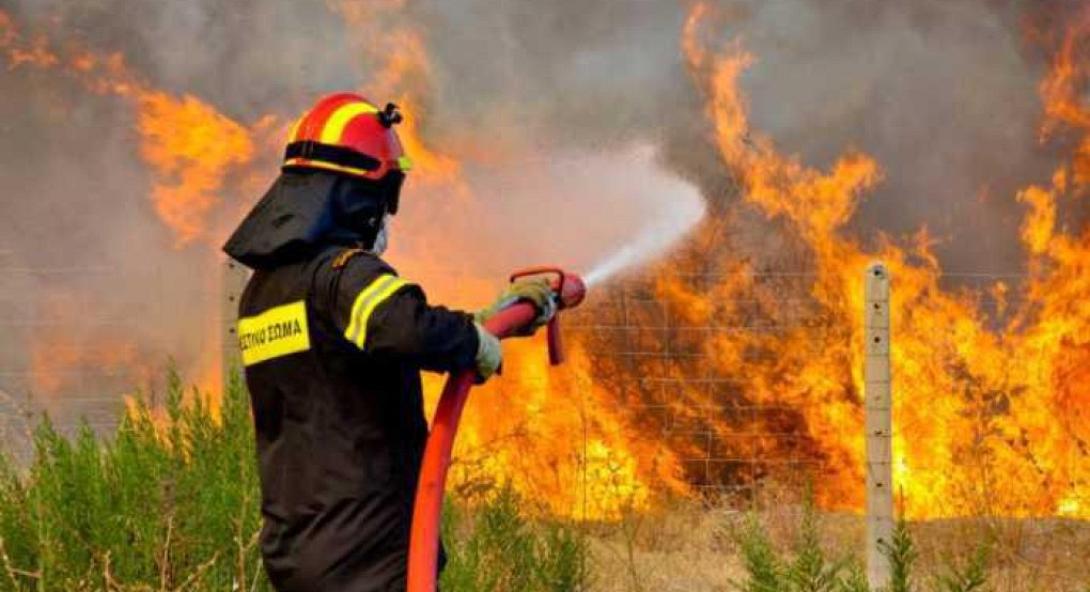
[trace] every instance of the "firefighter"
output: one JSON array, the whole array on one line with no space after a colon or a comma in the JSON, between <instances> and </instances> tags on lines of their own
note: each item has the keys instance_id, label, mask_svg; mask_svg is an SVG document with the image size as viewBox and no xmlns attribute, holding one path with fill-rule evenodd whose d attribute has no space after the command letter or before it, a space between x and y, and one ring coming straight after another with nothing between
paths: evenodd
<instances>
[{"instance_id":1,"label":"firefighter","mask_svg":"<svg viewBox=\"0 0 1090 592\"><path fill-rule=\"evenodd\" d=\"M226 253L255 271L240 300L239 340L256 430L264 524L260 540L265 568L274 587L281 591L403 591L412 507L427 431L422 402L420 371L453 372L474 368L482 382L495 373L501 364L500 344L481 324L504 304L521 298L534 303L540 314L533 328L541 326L556 310L548 284L531 281L512 285L495 304L474 315L429 304L421 287L402 278L380 257L388 241L388 218L398 212L400 188L410 165L393 128L402 118L393 104L381 110L359 95L343 93L323 98L299 119L290 133L281 174L224 246Z\"/></svg>"}]
</instances>

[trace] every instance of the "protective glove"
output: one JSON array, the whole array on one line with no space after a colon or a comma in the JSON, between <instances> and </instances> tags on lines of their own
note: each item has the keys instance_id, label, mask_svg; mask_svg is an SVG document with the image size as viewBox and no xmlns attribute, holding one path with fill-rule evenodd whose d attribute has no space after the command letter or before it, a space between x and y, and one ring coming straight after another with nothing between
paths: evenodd
<instances>
[{"instance_id":1,"label":"protective glove","mask_svg":"<svg viewBox=\"0 0 1090 592\"><path fill-rule=\"evenodd\" d=\"M555 314L557 310L557 305L553 291L549 282L544 278L528 278L512 283L506 288L492 305L475 313L474 317L477 323L482 324L508 306L518 301L523 300L531 302L539 313L531 325L515 334L522 336L528 336L547 323Z\"/></svg>"},{"instance_id":2,"label":"protective glove","mask_svg":"<svg viewBox=\"0 0 1090 592\"><path fill-rule=\"evenodd\" d=\"M502 350L499 339L481 325L474 323L478 334L479 344L476 356L476 365L478 378L477 383L481 384L497 373L502 363Z\"/></svg>"}]
</instances>

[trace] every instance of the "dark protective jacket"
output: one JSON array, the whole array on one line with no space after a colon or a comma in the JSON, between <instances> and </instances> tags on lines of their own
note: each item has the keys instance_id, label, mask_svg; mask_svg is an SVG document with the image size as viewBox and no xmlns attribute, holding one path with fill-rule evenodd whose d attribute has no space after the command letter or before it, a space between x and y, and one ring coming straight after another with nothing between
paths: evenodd
<instances>
[{"instance_id":1,"label":"dark protective jacket","mask_svg":"<svg viewBox=\"0 0 1090 592\"><path fill-rule=\"evenodd\" d=\"M394 270L379 258L359 249L329 245L309 252L294 248L292 257L260 262L240 301L239 337L256 428L265 523L260 540L266 568L273 585L280 591L372 591L403 590L412 507L427 430L423 409L419 370L452 371L473 367L479 340L470 315L428 305L422 289L399 278Z\"/></svg>"}]
</instances>

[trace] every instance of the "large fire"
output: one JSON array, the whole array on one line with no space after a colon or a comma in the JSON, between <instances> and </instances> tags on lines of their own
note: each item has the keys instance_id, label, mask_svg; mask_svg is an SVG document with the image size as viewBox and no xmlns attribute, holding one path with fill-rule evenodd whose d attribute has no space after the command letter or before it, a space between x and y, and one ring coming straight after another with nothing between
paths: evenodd
<instances>
[{"instance_id":1,"label":"large fire","mask_svg":"<svg viewBox=\"0 0 1090 592\"><path fill-rule=\"evenodd\" d=\"M570 362L560 370L547 368L540 341L509 344L504 376L474 394L457 443L453 488L469 495L506 481L546 512L606 518L654 504L657 494L691 492L683 461L694 454L694 442L672 439L639 412L653 395L623 387L650 371L678 386L668 404L674 417L709 409L698 418L732 454L758 461L797 454L814 459L821 472L813 477L818 497L825 507L857 509L862 506L862 271L870 260L883 259L893 272L896 482L904 510L914 517L981 513L1090 516L1090 464L1086 460L1090 429L1090 234L1069 234L1057 220L1062 202L1084 197L1090 181L1090 109L1079 96L1090 75L1084 63L1090 16L1070 24L1051 49L1052 65L1039 88L1044 107L1041 142L1066 134L1079 135L1070 158L1058 164L1050 186L1028 186L1016 197L1027 206L1021 236L1031 264L1023 286L997 282L983 291L944 288L942 271L925 229L906 245L891 238L878 250L865 250L845 228L865 195L883 182L882 164L864 153L849 150L824 171L778 151L773 140L751 125L741 77L761 62L739 41L712 47L701 36L715 8L698 2L691 10L679 44L693 82L705 99L709 135L742 200L716 216L736 216L747 207L788 229L814 270L803 278L804 310L780 307L781 293L763 283L747 259L720 245L720 220L708 219L669 263L649 270L655 297L678 314L684 327L706 327L755 315L781 329L699 332L699 362L680 357L663 369L609 357L610 339L583 334L571 343ZM25 35L0 11L0 46L10 69L33 68L76 79L89 93L116 97L132 106L133 153L146 164L153 180L148 197L176 249L213 248L274 174L277 143L294 114L261 112L241 122L194 95L178 95L156 88L130 68L120 54L52 48L42 35ZM331 8L357 31L355 50L371 66L360 86L377 99L388 97L410 114L401 136L417 167L408 190L429 205L429 216L409 214L397 223L414 231L391 255L396 264L435 295L456 295L459 304L484 303L498 284L444 250L444 221L481 205L463 171L464 158L497 164L506 158L487 146L460 146L457 152L438 149L428 136L427 117L432 70L422 30L390 21L405 2L331 2ZM724 485L780 476L772 466L757 476L725 466L717 478ZM982 306L986 299L1005 302L1014 290L1025 294L997 319ZM744 384L745 396L694 386L712 375L722 384ZM733 412L748 405L787 409L782 417L749 416ZM106 363L138 363L133 348L121 345ZM56 352L56 338L43 333L36 349ZM84 357L51 356L52 363L88 363ZM431 376L426 383L432 401L443 379ZM710 269L716 281L693 281L696 271ZM776 438L788 423L796 437ZM738 305L743 294L756 308L744 310ZM819 348L813 344L816 330L826 337ZM801 314L813 322L790 322Z\"/></svg>"},{"instance_id":2,"label":"large fire","mask_svg":"<svg viewBox=\"0 0 1090 592\"><path fill-rule=\"evenodd\" d=\"M1076 52L1086 41L1085 17L1066 31L1040 89L1046 112L1042 138L1065 128L1083 135L1073 157L1058 165L1051 187L1028 186L1017 198L1028 205L1022 237L1031 259L1024 303L997 330L981 305L986 294L941 289L942 273L924 230L914 244L903 247L890 241L878 252L866 252L843 229L865 193L881 182L881 166L865 154L849 152L824 172L778 152L770 138L751 128L739 77L758 60L735 41L716 55L698 42L700 22L710 10L701 4L691 12L684 45L692 74L706 94L708 115L723 162L737 178L744 202L791 226L812 256L816 273L808 289L819 316L842 334L841 345L818 353L807 347L810 329L707 341L705 347L726 373L744 374L758 397L799 409L826 462L816 487L825 505L858 508L862 502L862 417L859 410L862 387L862 270L872 258L887 261L894 277L893 321L895 481L904 508L912 517L981 513L1011 515L1090 515L1086 500L1090 465L1085 462L1088 424L1084 409L1090 392L1078 369L1086 367L1090 308L1085 307L1090 235L1074 236L1057 231L1057 200L1075 198L1084 193L1089 109L1078 97L1087 73ZM663 298L700 298L667 273L659 279ZM753 290L743 275L729 275L713 294ZM752 348L776 353L769 363L742 362L742 353ZM998 281L990 292L1003 295L1011 288ZM687 307L710 317L715 306Z\"/></svg>"}]
</instances>

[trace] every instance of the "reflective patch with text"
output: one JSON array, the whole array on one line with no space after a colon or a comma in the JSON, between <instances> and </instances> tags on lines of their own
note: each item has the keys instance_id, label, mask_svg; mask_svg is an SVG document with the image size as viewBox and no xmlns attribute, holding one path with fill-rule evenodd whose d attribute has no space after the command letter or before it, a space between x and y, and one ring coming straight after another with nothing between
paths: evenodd
<instances>
[{"instance_id":1,"label":"reflective patch with text","mask_svg":"<svg viewBox=\"0 0 1090 592\"><path fill-rule=\"evenodd\" d=\"M241 318L238 324L238 329L243 365L248 366L272 359L308 350L310 346L305 301L298 301L272 308L256 316Z\"/></svg>"}]
</instances>

